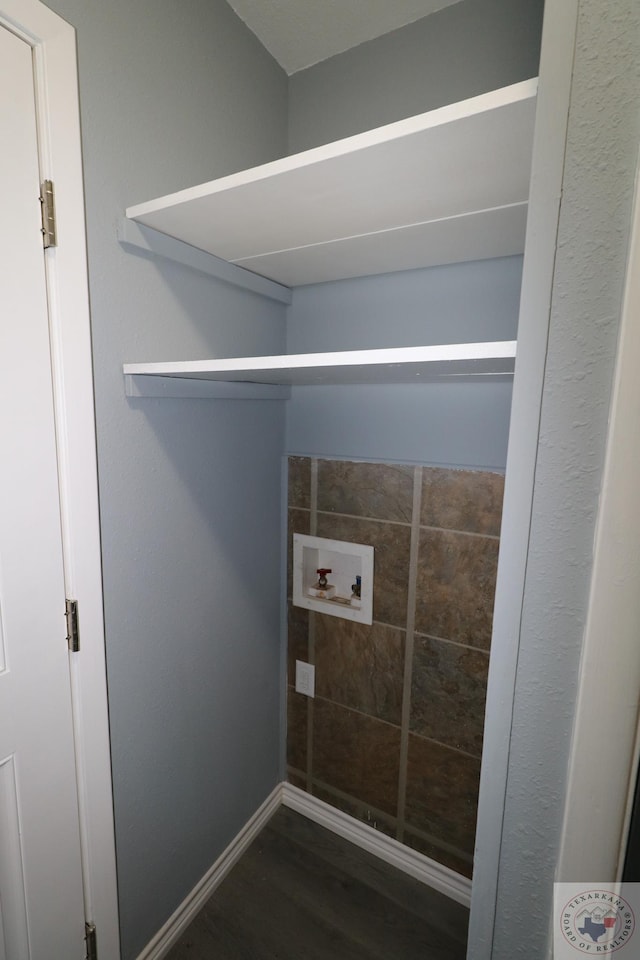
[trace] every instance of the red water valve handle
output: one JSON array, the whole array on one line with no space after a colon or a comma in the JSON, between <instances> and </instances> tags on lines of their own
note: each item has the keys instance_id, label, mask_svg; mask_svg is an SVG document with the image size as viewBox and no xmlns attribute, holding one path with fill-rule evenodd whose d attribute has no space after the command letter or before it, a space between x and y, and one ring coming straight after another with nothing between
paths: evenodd
<instances>
[{"instance_id":1,"label":"red water valve handle","mask_svg":"<svg viewBox=\"0 0 640 960\"><path fill-rule=\"evenodd\" d=\"M318 579L317 588L323 590L328 587L327 574L332 572L330 568L317 568Z\"/></svg>"}]
</instances>

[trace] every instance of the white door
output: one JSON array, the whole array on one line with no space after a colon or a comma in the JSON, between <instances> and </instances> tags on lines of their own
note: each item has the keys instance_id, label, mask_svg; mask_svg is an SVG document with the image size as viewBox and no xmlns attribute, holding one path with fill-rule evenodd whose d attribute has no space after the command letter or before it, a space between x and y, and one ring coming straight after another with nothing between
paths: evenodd
<instances>
[{"instance_id":1,"label":"white door","mask_svg":"<svg viewBox=\"0 0 640 960\"><path fill-rule=\"evenodd\" d=\"M32 51L28 44L0 26L0 315L0 960L73 960L84 957L84 912L68 652L66 642L61 531L44 258L39 219L39 179Z\"/></svg>"}]
</instances>

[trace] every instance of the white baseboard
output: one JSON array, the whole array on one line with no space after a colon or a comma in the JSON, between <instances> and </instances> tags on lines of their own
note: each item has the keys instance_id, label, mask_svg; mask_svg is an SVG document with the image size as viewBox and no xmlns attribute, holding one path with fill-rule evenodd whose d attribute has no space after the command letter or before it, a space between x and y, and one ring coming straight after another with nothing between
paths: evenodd
<instances>
[{"instance_id":1,"label":"white baseboard","mask_svg":"<svg viewBox=\"0 0 640 960\"><path fill-rule=\"evenodd\" d=\"M218 886L236 863L276 810L283 804L449 897L462 905L470 906L471 881L452 870L390 838L315 797L284 781L277 785L260 807L172 915L139 955L137 960L162 960Z\"/></svg>"},{"instance_id":2,"label":"white baseboard","mask_svg":"<svg viewBox=\"0 0 640 960\"><path fill-rule=\"evenodd\" d=\"M252 817L237 835L168 920L138 956L137 960L162 960L202 907L258 834L269 819L282 803L282 784L278 784Z\"/></svg>"},{"instance_id":3,"label":"white baseboard","mask_svg":"<svg viewBox=\"0 0 640 960\"><path fill-rule=\"evenodd\" d=\"M286 782L282 786L282 803L381 859L469 908L471 897L471 881L467 878L357 820L310 794Z\"/></svg>"}]
</instances>

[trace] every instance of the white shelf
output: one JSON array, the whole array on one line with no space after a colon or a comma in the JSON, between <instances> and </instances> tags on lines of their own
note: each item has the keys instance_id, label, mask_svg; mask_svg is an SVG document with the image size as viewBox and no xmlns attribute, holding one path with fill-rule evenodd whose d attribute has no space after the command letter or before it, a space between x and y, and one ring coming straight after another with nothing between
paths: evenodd
<instances>
[{"instance_id":1,"label":"white shelf","mask_svg":"<svg viewBox=\"0 0 640 960\"><path fill-rule=\"evenodd\" d=\"M532 79L377 129L126 209L128 218L215 256L288 286L520 253L524 250L537 80Z\"/></svg>"},{"instance_id":2,"label":"white shelf","mask_svg":"<svg viewBox=\"0 0 640 960\"><path fill-rule=\"evenodd\" d=\"M308 385L330 385L396 383L411 384L463 378L507 378L513 374L516 350L516 341L494 342L337 352L158 363L131 363L123 365L128 396L205 396L284 399L288 394L281 387ZM193 386L191 381L212 381L218 386L209 393L199 385Z\"/></svg>"}]
</instances>

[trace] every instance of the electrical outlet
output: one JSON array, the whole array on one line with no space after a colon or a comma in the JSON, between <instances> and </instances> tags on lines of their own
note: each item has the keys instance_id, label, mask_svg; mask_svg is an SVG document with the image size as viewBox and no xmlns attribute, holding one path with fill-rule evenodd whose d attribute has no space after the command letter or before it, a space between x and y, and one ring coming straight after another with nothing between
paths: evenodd
<instances>
[{"instance_id":1,"label":"electrical outlet","mask_svg":"<svg viewBox=\"0 0 640 960\"><path fill-rule=\"evenodd\" d=\"M315 668L312 664L302 661L296 660L296 668L295 691L310 697L314 697L315 679Z\"/></svg>"}]
</instances>

